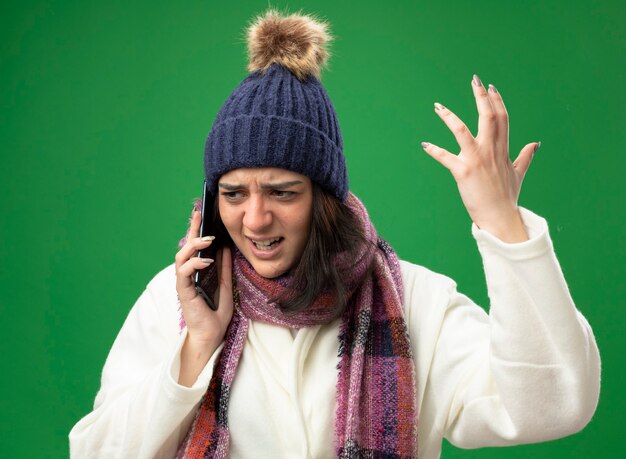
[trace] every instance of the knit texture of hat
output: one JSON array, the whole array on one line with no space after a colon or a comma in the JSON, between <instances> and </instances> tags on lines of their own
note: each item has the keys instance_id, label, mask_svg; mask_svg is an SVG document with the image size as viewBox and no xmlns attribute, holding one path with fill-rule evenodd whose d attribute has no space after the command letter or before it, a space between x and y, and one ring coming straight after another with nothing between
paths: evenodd
<instances>
[{"instance_id":1,"label":"knit texture of hat","mask_svg":"<svg viewBox=\"0 0 626 459\"><path fill-rule=\"evenodd\" d=\"M329 57L325 45L330 39L325 24L308 16L296 15L285 17L270 9L265 15L261 16L248 28L249 70L251 74L236 87L221 108L205 143L204 165L208 188L215 194L220 176L236 168L276 167L290 170L305 175L343 201L348 195L348 181L341 134L335 110L319 79L321 68Z\"/></svg>"}]
</instances>

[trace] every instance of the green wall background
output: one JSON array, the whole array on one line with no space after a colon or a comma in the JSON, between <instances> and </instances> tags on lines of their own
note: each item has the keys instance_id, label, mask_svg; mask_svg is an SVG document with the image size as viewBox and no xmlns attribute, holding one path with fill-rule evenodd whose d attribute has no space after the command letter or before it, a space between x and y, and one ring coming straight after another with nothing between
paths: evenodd
<instances>
[{"instance_id":1,"label":"green wall background","mask_svg":"<svg viewBox=\"0 0 626 459\"><path fill-rule=\"evenodd\" d=\"M206 2L126 1L32 1L2 2L0 9L0 134L1 144L0 303L3 324L0 449L4 457L67 457L67 432L91 408L107 352L130 307L154 273L173 261L178 239L184 234L192 198L201 192L203 141L222 102L246 74L245 47L240 35L249 18L267 8L267 1ZM419 141L431 141L456 151L454 139L431 109L435 100L452 108L474 129L477 119L469 82L474 71L501 90L510 114L512 156L528 141L543 141L523 186L520 204L547 218L562 267L576 302L594 328L603 358L603 381L600 405L592 422L578 435L545 444L464 451L445 444L444 458L626 457L623 443L625 366L624 235L624 95L626 6L621 1L447 1L345 2L321 0L315 2L275 1L274 6L316 13L329 20L335 35L334 54L322 78L340 117L353 191L364 200L381 234L394 245L401 257L451 276L479 304L488 305L481 263L470 230L470 223L450 174L421 150Z\"/></svg>"}]
</instances>

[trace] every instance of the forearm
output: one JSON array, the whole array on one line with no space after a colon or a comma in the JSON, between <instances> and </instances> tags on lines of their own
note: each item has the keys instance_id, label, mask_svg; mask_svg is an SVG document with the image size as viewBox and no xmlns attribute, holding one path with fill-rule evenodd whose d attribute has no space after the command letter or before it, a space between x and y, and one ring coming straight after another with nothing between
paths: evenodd
<instances>
[{"instance_id":1,"label":"forearm","mask_svg":"<svg viewBox=\"0 0 626 459\"><path fill-rule=\"evenodd\" d=\"M579 430L589 421L597 403L600 365L597 347L590 328L575 306L555 255L545 226L545 232L522 244L506 245L478 240L484 263L491 306L490 311L490 364L500 400L506 410L513 429L521 441L539 441L569 434ZM527 218L539 219L526 212Z\"/></svg>"},{"instance_id":2,"label":"forearm","mask_svg":"<svg viewBox=\"0 0 626 459\"><path fill-rule=\"evenodd\" d=\"M179 442L189 426L197 405L206 391L212 374L214 360L219 354L219 349L214 351L201 370L187 387L178 383L181 370L182 349L187 337L187 329L179 330L179 312L177 307L173 265L169 266L154 278L131 310L110 351L102 373L101 387L96 398L93 411L78 422L70 432L71 457L130 457L155 457L163 451L168 452L163 457L173 457Z\"/></svg>"},{"instance_id":3,"label":"forearm","mask_svg":"<svg viewBox=\"0 0 626 459\"><path fill-rule=\"evenodd\" d=\"M206 390L211 374L211 363L205 366L205 371L200 373L200 379L194 387L183 387L176 382L179 373L181 352L184 335L170 358L165 358L163 362L148 371L138 368L133 372L129 367L115 371L112 366L119 367L119 355L114 355L106 371L103 386L96 399L94 410L75 425L70 434L70 448L72 457L154 457L157 453L168 452L173 456L192 419L197 404Z\"/></svg>"},{"instance_id":4,"label":"forearm","mask_svg":"<svg viewBox=\"0 0 626 459\"><path fill-rule=\"evenodd\" d=\"M552 248L543 219L525 214L533 222L528 229L529 241L519 244L507 244L474 230L483 260L491 305L488 316L468 298L457 291L453 283L449 288L449 295L440 327L436 321L436 314L431 312L434 322L418 335L427 335L431 329L438 330L432 364L427 368L429 377L422 407L422 416L430 421L440 433L457 446L469 448L536 442L556 438L576 432L586 424L594 411L598 400L600 362L597 348L590 327L575 307ZM427 349L428 341L420 347Z\"/></svg>"}]
</instances>

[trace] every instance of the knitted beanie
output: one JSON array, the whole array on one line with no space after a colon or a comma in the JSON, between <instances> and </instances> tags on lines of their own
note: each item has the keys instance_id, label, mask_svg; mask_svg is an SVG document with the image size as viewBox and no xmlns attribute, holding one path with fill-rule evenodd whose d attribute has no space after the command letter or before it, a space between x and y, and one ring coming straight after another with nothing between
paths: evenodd
<instances>
[{"instance_id":1,"label":"knitted beanie","mask_svg":"<svg viewBox=\"0 0 626 459\"><path fill-rule=\"evenodd\" d=\"M344 202L348 193L348 181L341 133L334 108L320 81L320 72L329 55L325 45L331 40L326 24L308 16L293 14L286 17L271 9L254 20L247 32L249 59L248 69L251 73L233 91L220 109L205 144L204 161L205 175L209 189L215 194L220 175L237 168L274 167L286 169L305 175Z\"/></svg>"}]
</instances>

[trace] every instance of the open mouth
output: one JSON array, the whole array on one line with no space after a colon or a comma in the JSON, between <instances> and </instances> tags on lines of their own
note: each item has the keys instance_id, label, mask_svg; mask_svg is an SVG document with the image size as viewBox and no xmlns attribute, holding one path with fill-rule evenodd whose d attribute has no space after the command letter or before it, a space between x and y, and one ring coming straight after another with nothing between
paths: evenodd
<instances>
[{"instance_id":1,"label":"open mouth","mask_svg":"<svg viewBox=\"0 0 626 459\"><path fill-rule=\"evenodd\" d=\"M277 237L279 238L275 238L266 240L256 240L250 239L250 240L254 245L257 249L267 251L271 250L279 244L283 239L282 237Z\"/></svg>"}]
</instances>

